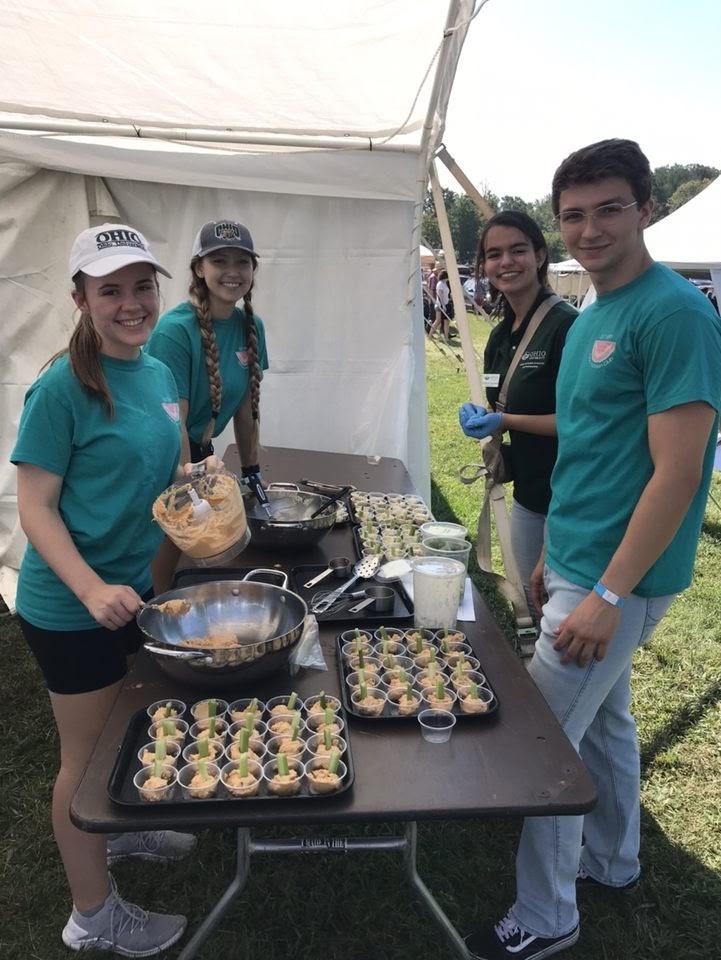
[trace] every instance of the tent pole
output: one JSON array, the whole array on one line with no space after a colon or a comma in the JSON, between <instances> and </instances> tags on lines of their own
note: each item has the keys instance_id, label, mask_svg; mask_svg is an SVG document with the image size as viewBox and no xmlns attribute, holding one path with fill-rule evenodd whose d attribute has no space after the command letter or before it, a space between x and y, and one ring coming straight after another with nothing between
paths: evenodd
<instances>
[{"instance_id":1,"label":"tent pole","mask_svg":"<svg viewBox=\"0 0 721 960\"><path fill-rule=\"evenodd\" d=\"M442 192L438 179L435 163L431 161L429 171L431 188L446 261L446 266L450 283L451 293L456 309L455 319L459 329L464 363L469 384L471 400L478 405L484 402L483 393L465 306L465 302L448 219Z\"/></svg>"},{"instance_id":2,"label":"tent pole","mask_svg":"<svg viewBox=\"0 0 721 960\"><path fill-rule=\"evenodd\" d=\"M490 219L496 212L487 201L480 193L454 159L448 152L444 144L439 147L434 156L440 160L463 188L468 196L477 208L479 212L484 219Z\"/></svg>"}]
</instances>

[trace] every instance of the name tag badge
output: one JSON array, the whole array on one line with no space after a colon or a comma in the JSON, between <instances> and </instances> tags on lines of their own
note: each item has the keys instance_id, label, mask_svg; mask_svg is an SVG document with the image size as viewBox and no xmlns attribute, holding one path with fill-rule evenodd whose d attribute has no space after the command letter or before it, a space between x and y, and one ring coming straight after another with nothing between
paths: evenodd
<instances>
[{"instance_id":1,"label":"name tag badge","mask_svg":"<svg viewBox=\"0 0 721 960\"><path fill-rule=\"evenodd\" d=\"M500 383L500 374L497 373L493 374L483 374L483 384L485 388L498 388Z\"/></svg>"}]
</instances>

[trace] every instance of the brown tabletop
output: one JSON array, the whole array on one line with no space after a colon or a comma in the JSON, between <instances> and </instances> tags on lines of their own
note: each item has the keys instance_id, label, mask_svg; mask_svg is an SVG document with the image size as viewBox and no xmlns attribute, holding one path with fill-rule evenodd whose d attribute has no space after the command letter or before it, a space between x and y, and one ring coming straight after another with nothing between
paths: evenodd
<instances>
[{"instance_id":1,"label":"brown tabletop","mask_svg":"<svg viewBox=\"0 0 721 960\"><path fill-rule=\"evenodd\" d=\"M355 767L355 786L346 794L329 800L229 801L224 808L128 808L115 805L107 796L108 779L131 715L156 700L174 696L192 702L213 691L180 686L164 674L147 655L141 654L122 688L71 806L71 817L80 828L94 832L186 827L277 825L473 817L493 815L543 815L584 813L594 805L596 792L583 765L523 667L500 632L478 592L474 592L476 622L460 622L500 703L496 719L459 721L448 744L436 745L422 741L417 724L350 720L350 741ZM412 492L411 480L400 461L384 459L372 464L365 457L268 447L262 465L264 479L294 481L305 478L331 483L351 483L361 489ZM302 670L294 679L282 673L246 690L241 687L219 694L227 699L250 695L264 698L296 690L302 698L323 690L337 695L339 687L334 650L336 633L346 627L328 624L319 631L329 671ZM320 563L334 556L353 556L351 531L347 526L334 529L311 552L271 555L249 547L236 561L237 567L278 566L287 571L299 564ZM224 458L228 468L238 470L237 451L231 445Z\"/></svg>"}]
</instances>

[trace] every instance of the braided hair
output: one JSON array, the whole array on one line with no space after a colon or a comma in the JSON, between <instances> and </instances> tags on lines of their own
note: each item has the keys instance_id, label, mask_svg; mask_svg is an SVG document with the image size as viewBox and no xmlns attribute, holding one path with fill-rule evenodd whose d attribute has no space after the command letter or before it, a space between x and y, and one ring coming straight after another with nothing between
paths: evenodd
<instances>
[{"instance_id":1,"label":"braided hair","mask_svg":"<svg viewBox=\"0 0 721 960\"><path fill-rule=\"evenodd\" d=\"M211 312L210 295L206 282L196 269L202 258L194 257L191 262L191 282L189 288L189 299L197 315L202 339L206 369L208 374L211 405L211 419L203 435L202 443L206 445L213 436L222 401L222 379L220 371L220 360ZM258 335L251 300L252 287L244 296L244 329L249 371L249 386L253 419L257 420L259 416L259 403L261 374L259 362Z\"/></svg>"}]
</instances>

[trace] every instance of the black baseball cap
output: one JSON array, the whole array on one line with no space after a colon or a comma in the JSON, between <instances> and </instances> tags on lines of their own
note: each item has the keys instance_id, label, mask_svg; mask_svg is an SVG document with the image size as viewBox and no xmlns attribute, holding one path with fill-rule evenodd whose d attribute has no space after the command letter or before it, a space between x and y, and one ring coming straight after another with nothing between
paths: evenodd
<instances>
[{"instance_id":1,"label":"black baseball cap","mask_svg":"<svg viewBox=\"0 0 721 960\"><path fill-rule=\"evenodd\" d=\"M200 229L194 241L192 253L192 257L202 257L221 248L234 248L242 250L257 258L250 232L246 226L236 221L230 220L221 220L206 222Z\"/></svg>"}]
</instances>

